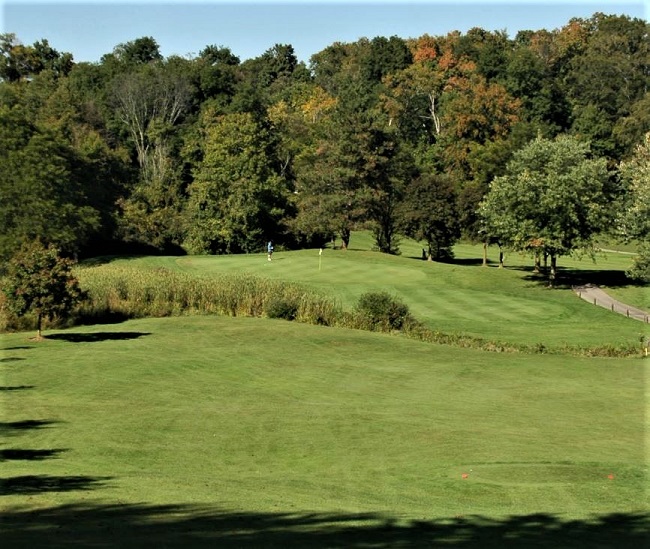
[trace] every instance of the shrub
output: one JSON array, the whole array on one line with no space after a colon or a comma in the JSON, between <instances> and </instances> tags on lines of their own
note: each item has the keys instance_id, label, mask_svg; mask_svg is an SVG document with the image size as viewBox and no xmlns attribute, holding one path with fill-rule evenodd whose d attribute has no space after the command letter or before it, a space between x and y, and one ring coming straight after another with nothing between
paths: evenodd
<instances>
[{"instance_id":1,"label":"shrub","mask_svg":"<svg viewBox=\"0 0 650 549\"><path fill-rule=\"evenodd\" d=\"M404 304L386 292L368 292L361 296L356 306L356 311L363 327L377 331L399 330L412 321L408 306Z\"/></svg>"},{"instance_id":2,"label":"shrub","mask_svg":"<svg viewBox=\"0 0 650 549\"><path fill-rule=\"evenodd\" d=\"M39 242L24 245L21 249L10 261L2 288L4 295L3 308L18 318L33 315L36 319L37 339L42 339L41 332L44 321L67 317L78 304L86 298L71 270L74 262L60 256L58 249L52 246L46 247Z\"/></svg>"},{"instance_id":3,"label":"shrub","mask_svg":"<svg viewBox=\"0 0 650 549\"><path fill-rule=\"evenodd\" d=\"M298 313L298 307L297 303L282 297L278 297L270 300L266 305L265 311L268 318L282 319L291 321L295 319Z\"/></svg>"}]
</instances>

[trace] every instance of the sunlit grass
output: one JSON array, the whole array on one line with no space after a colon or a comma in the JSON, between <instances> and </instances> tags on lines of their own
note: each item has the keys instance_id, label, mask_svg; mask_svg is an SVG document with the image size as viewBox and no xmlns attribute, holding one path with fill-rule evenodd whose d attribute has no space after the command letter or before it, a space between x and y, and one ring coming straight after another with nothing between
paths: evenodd
<instances>
[{"instance_id":1,"label":"sunlit grass","mask_svg":"<svg viewBox=\"0 0 650 549\"><path fill-rule=\"evenodd\" d=\"M252 275L261 279L299 285L315 295L323 295L348 310L352 309L361 295L369 291L386 291L406 302L415 317L432 330L500 342L545 348L623 346L636 346L645 328L640 322L619 316L581 300L571 289L572 282L601 281L609 288L612 282L619 284L631 260L629 256L613 253L600 255L595 258L563 258L560 264L563 269L559 288L549 290L543 276L532 273L532 259L518 254L506 254L506 269L497 269L498 251L494 246L489 249L489 267L481 267L482 246L462 244L455 247L456 261L449 263L427 262L418 258L417 242L403 241L401 256L390 256L371 251L372 241L368 233L354 233L349 251L327 248L321 256L318 249L277 252L272 262L267 262L266 255L160 257L115 261L107 267L130 269L142 276L160 270L194 276L198 282L216 289L218 277ZM615 293L620 299L642 304L646 287L618 285Z\"/></svg>"},{"instance_id":2,"label":"sunlit grass","mask_svg":"<svg viewBox=\"0 0 650 549\"><path fill-rule=\"evenodd\" d=\"M570 359L559 356L505 355L420 343L385 335L259 319L236 319L206 316L131 321L115 326L60 331L42 344L26 343L22 333L4 338L3 386L21 388L2 393L5 426L26 420L46 422L45 427L10 431L4 447L56 451L49 459L8 459L2 464L5 478L39 475L63 479L72 476L96 480L81 490L34 493L29 504L43 506L79 501L163 504L184 502L214 504L224 508L263 511L381 512L414 518L446 517L476 513L494 516L545 512L583 518L591 513L628 512L642 508L645 477L643 359ZM27 504L26 494L10 492L3 497L4 506Z\"/></svg>"}]
</instances>

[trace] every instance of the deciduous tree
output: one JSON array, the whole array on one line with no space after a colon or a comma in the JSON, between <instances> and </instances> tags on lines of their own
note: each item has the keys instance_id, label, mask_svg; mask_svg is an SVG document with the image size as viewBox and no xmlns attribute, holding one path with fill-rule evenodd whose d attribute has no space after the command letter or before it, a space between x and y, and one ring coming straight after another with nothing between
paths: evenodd
<instances>
[{"instance_id":1,"label":"deciduous tree","mask_svg":"<svg viewBox=\"0 0 650 549\"><path fill-rule=\"evenodd\" d=\"M626 189L626 195L623 201L618 223L618 227L624 239L629 240L636 239L641 243L635 263L629 274L634 278L650 282L650 132L636 148L632 157L620 164L620 173Z\"/></svg>"},{"instance_id":2,"label":"deciduous tree","mask_svg":"<svg viewBox=\"0 0 650 549\"><path fill-rule=\"evenodd\" d=\"M429 260L443 260L453 257L452 247L460 236L460 227L459 218L456 206L457 200L453 184L448 177L441 175L424 174L412 181L407 187L405 197L400 207L400 222L401 230L407 235L419 241L425 242L427 246L427 256Z\"/></svg>"},{"instance_id":3,"label":"deciduous tree","mask_svg":"<svg viewBox=\"0 0 650 549\"><path fill-rule=\"evenodd\" d=\"M538 138L516 153L508 164L506 174L493 180L490 186L490 191L481 205L481 214L486 223L489 233L517 250L548 254L551 260L549 284L553 285L556 278L556 258L578 250L588 250L593 248L593 239L611 220L608 196L608 185L609 175L605 158L591 158L589 145L569 136L561 136L553 140Z\"/></svg>"},{"instance_id":4,"label":"deciduous tree","mask_svg":"<svg viewBox=\"0 0 650 549\"><path fill-rule=\"evenodd\" d=\"M287 203L287 190L284 179L279 176L279 163L275 154L273 139L267 128L255 120L251 113L232 114L213 117L208 113L203 114L203 135L202 162L196 168L193 182L189 188L189 197L186 209L186 237L184 245L191 253L220 253L253 252L260 250L264 242L270 239L277 240L281 230L281 222Z\"/></svg>"},{"instance_id":5,"label":"deciduous tree","mask_svg":"<svg viewBox=\"0 0 650 549\"><path fill-rule=\"evenodd\" d=\"M42 339L42 320L64 317L70 313L76 304L82 300L84 295L71 271L73 262L60 256L56 247L45 247L37 241L24 246L10 261L3 289L5 297L5 305L10 312L20 317L32 312L36 317L37 339Z\"/></svg>"}]
</instances>

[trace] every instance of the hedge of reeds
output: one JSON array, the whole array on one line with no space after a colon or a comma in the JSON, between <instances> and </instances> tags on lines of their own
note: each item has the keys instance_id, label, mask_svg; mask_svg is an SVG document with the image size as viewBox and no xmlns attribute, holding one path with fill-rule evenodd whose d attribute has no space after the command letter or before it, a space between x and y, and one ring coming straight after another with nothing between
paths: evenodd
<instances>
[{"instance_id":1,"label":"hedge of reeds","mask_svg":"<svg viewBox=\"0 0 650 549\"><path fill-rule=\"evenodd\" d=\"M277 318L305 323L403 334L407 337L421 341L496 352L552 353L586 356L604 356L617 357L638 355L639 349L635 344L592 348L572 347L548 348L541 344L533 346L496 342L464 334L448 333L431 329L412 317L407 306L385 292L373 292L362 295L353 311L344 311L339 302L331 297L297 284L266 279L246 274L227 274L205 277L159 268L148 270L130 268L123 265L107 263L99 266L80 266L75 270L81 286L89 297L74 312L71 318L50 323L50 327L57 327L84 324L98 324L136 318L174 316L200 314ZM0 293L0 331L32 329L35 320L29 316L21 318L12 317L2 306L2 298Z\"/></svg>"},{"instance_id":2,"label":"hedge of reeds","mask_svg":"<svg viewBox=\"0 0 650 549\"><path fill-rule=\"evenodd\" d=\"M273 316L273 305L282 302L294 312L291 319L301 322L334 326L340 314L340 306L331 298L296 285L261 278L244 274L201 277L160 268L149 270L137 270L118 265L107 264L98 267L80 268L77 273L82 288L88 293L89 299L78 308L75 315L78 322L101 322L116 316L127 318L158 317L199 314L212 314L232 316Z\"/></svg>"}]
</instances>

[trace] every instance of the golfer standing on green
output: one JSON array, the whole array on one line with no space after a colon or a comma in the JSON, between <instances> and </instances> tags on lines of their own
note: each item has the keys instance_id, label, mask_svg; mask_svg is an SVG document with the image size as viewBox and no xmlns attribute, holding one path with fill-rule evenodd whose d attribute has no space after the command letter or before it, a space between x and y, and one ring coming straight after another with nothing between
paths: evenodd
<instances>
[{"instance_id":1,"label":"golfer standing on green","mask_svg":"<svg viewBox=\"0 0 650 549\"><path fill-rule=\"evenodd\" d=\"M272 241L269 241L267 245L268 259L268 261L272 261L273 245Z\"/></svg>"}]
</instances>

